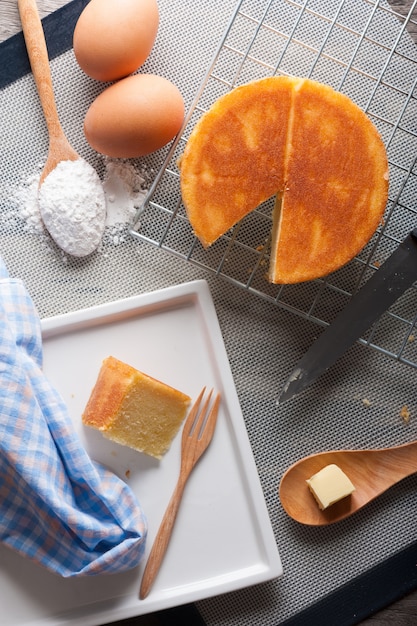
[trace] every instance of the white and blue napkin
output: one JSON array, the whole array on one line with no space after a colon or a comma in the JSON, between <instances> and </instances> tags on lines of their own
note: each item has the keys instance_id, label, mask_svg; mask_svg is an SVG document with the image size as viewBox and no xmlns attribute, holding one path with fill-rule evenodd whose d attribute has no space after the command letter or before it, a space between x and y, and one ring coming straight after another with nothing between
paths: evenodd
<instances>
[{"instance_id":1,"label":"white and blue napkin","mask_svg":"<svg viewBox=\"0 0 417 626\"><path fill-rule=\"evenodd\" d=\"M129 487L113 473L93 462L88 456L75 432L65 403L42 372L42 342L39 317L22 281L10 278L4 263L0 258L0 541L23 556L31 559L59 575L66 577L121 572L135 567L143 555L146 536L146 520L138 502Z\"/></svg>"}]
</instances>

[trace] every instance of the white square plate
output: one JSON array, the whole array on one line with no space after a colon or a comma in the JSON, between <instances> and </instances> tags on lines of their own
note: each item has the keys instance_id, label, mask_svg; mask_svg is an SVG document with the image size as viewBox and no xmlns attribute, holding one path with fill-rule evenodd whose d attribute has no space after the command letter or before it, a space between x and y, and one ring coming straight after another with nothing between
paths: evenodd
<instances>
[{"instance_id":1,"label":"white square plate","mask_svg":"<svg viewBox=\"0 0 417 626\"><path fill-rule=\"evenodd\" d=\"M109 467L129 484L137 496L148 518L149 530L146 557L136 570L121 574L73 579L62 579L19 557L0 545L0 575L1 621L4 626L65 626L94 626L183 604L272 579L282 574L281 563L239 404L211 295L206 281L195 281L155 292L43 320L44 370L66 402L75 427L91 457ZM80 417L96 379L102 360L110 354L175 387L195 398L203 386L213 387L222 393L222 403L213 440L188 481L169 546L159 574L148 597L142 601L138 599L138 590L146 558L178 476L180 459L180 434L161 462L104 439L99 432L82 426Z\"/></svg>"}]
</instances>

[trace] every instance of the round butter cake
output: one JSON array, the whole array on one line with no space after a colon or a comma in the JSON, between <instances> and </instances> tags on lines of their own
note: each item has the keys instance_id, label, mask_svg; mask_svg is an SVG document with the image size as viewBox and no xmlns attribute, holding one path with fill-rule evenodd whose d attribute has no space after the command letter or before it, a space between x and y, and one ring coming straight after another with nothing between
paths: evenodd
<instances>
[{"instance_id":1,"label":"round butter cake","mask_svg":"<svg viewBox=\"0 0 417 626\"><path fill-rule=\"evenodd\" d=\"M194 232L204 247L208 247L244 217L267 199L277 196L273 213L270 263L268 277L271 283L296 283L324 276L338 269L352 259L368 242L381 222L388 197L388 164L385 146L375 126L364 112L349 98L326 85L305 78L276 76L255 81L236 88L218 99L195 125L180 160L181 192L188 217Z\"/></svg>"}]
</instances>

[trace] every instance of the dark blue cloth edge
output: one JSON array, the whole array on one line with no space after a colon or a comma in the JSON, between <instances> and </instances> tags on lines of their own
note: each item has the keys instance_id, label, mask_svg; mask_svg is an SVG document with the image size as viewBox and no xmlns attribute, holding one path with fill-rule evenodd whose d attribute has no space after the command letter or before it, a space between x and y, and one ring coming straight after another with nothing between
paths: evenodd
<instances>
[{"instance_id":1,"label":"dark blue cloth edge","mask_svg":"<svg viewBox=\"0 0 417 626\"><path fill-rule=\"evenodd\" d=\"M417 588L417 541L367 571L331 594L289 619L280 623L280 626L323 626L352 626L381 610ZM74 0L42 19L49 57L53 59L71 48L74 28L80 14L90 0ZM31 70L22 31L0 43L0 90L29 73ZM195 626L206 625L193 603L154 613L155 618L159 620L159 626L173 626L177 624ZM143 616L118 622L112 624L140 624Z\"/></svg>"},{"instance_id":2,"label":"dark blue cloth edge","mask_svg":"<svg viewBox=\"0 0 417 626\"><path fill-rule=\"evenodd\" d=\"M49 58L53 59L71 48L74 28L80 14L90 0L74 0L42 19L42 23L48 50ZM22 31L0 43L0 89L2 89L30 72L31 70L24 40Z\"/></svg>"},{"instance_id":3,"label":"dark blue cloth edge","mask_svg":"<svg viewBox=\"0 0 417 626\"><path fill-rule=\"evenodd\" d=\"M286 621L280 623L280 626L339 626L352 626L374 615L417 588L417 540L392 556L368 570L340 588Z\"/></svg>"}]
</instances>

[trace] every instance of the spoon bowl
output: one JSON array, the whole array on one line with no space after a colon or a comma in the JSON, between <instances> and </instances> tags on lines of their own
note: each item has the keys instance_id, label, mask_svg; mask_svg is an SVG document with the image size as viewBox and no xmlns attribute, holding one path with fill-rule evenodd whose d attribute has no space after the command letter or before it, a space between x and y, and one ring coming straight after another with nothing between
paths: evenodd
<instances>
[{"instance_id":1,"label":"spoon bowl","mask_svg":"<svg viewBox=\"0 0 417 626\"><path fill-rule=\"evenodd\" d=\"M353 514L398 482L410 475L417 472L417 441L403 445L382 449L329 451L308 456L300 460L288 468L282 477L279 490L281 504L288 515L298 522L307 525L320 526L330 524L344 519ZM349 478L355 487L355 491L349 496L332 505L325 510L321 510L309 489L306 480L326 466L335 463Z\"/></svg>"}]
</instances>

